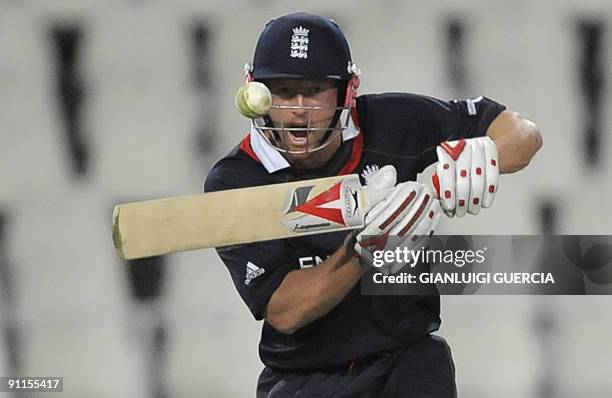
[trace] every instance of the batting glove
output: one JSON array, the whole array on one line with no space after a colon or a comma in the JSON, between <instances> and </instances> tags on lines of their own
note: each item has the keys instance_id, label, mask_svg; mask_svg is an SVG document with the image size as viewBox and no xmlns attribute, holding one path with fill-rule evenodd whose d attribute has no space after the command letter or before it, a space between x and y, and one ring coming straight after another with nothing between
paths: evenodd
<instances>
[{"instance_id":1,"label":"batting glove","mask_svg":"<svg viewBox=\"0 0 612 398\"><path fill-rule=\"evenodd\" d=\"M434 234L440 217L440 206L439 201L435 200L432 190L426 185L415 182L400 183L389 191L389 187L381 188L388 190L383 200L366 214L364 229L351 233L345 242L349 249L353 248L356 254L360 256L362 265L367 266L374 266L374 257L377 251L393 251L397 248L411 250L417 250L427 245L430 236ZM403 262L392 262L384 263L383 273L396 272L407 264ZM374 189L369 182L366 189Z\"/></svg>"},{"instance_id":2,"label":"batting glove","mask_svg":"<svg viewBox=\"0 0 612 398\"><path fill-rule=\"evenodd\" d=\"M486 137L463 139L456 141L444 142L436 148L438 159L436 171L432 177L433 183L436 193L436 197L440 199L444 213L449 217L463 217L467 212L474 215L478 214L482 207L487 208L491 206L498 188L499 172L497 147L491 139Z\"/></svg>"}]
</instances>

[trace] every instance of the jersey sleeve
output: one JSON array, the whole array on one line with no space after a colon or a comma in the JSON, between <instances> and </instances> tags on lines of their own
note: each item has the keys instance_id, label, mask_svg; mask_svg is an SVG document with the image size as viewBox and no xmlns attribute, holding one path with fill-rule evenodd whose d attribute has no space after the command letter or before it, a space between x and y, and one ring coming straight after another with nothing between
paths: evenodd
<instances>
[{"instance_id":1,"label":"jersey sleeve","mask_svg":"<svg viewBox=\"0 0 612 398\"><path fill-rule=\"evenodd\" d=\"M419 173L437 160L436 148L441 142L467 138L480 137L486 135L487 129L493 121L506 107L486 97L480 97L462 100L443 101L426 97L424 111L429 115L431 122L424 131L419 142L420 146L417 166Z\"/></svg>"},{"instance_id":2,"label":"jersey sleeve","mask_svg":"<svg viewBox=\"0 0 612 398\"><path fill-rule=\"evenodd\" d=\"M277 289L287 274L292 271L299 268L298 259L292 259L283 239L246 245L224 247L216 249L219 256L229 271L234 284L241 297L250 310L256 320L262 320L265 316L267 305L272 295Z\"/></svg>"}]
</instances>

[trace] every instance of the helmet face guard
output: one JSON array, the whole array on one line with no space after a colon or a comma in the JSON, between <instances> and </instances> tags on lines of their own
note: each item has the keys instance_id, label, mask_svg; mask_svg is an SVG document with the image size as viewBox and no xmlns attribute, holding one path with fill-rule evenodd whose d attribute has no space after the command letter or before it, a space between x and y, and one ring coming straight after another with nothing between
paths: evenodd
<instances>
[{"instance_id":1,"label":"helmet face guard","mask_svg":"<svg viewBox=\"0 0 612 398\"><path fill-rule=\"evenodd\" d=\"M342 107L334 107L330 108L317 106L272 105L270 109L272 112L277 111L286 111L297 110L304 111L307 116L305 125L301 126L286 126L283 122L279 122L278 125L274 124L270 118L269 114L262 118L253 119L253 126L258 133L272 146L281 153L292 154L305 154L315 152L328 146L333 140L344 132L348 128L351 115L350 108ZM333 111L333 119L330 125L322 127L313 126L313 115L320 111L329 112ZM300 141L301 150L291 149L288 143L290 139Z\"/></svg>"},{"instance_id":2,"label":"helmet face guard","mask_svg":"<svg viewBox=\"0 0 612 398\"><path fill-rule=\"evenodd\" d=\"M347 40L337 23L329 18L306 13L296 13L279 17L268 22L258 39L252 63L245 66L247 81L273 79L334 80L338 82L338 100L335 108L307 106L272 105L267 116L253 120L254 127L273 147L284 153L307 153L323 149L348 127L351 110L359 83L359 70L353 62ZM289 111L299 109L307 113L307 122L302 126L275 125L270 115L276 112ZM331 123L326 127L317 126L312 116L325 110L333 115ZM300 140L305 137L304 150L294 151L285 143L291 134L294 140ZM313 146L310 140L318 141Z\"/></svg>"}]
</instances>

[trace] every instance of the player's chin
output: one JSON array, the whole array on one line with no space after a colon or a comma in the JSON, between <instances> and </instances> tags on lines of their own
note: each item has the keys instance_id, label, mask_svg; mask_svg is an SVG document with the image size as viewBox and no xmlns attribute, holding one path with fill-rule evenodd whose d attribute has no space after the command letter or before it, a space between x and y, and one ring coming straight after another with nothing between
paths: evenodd
<instances>
[{"instance_id":1,"label":"player's chin","mask_svg":"<svg viewBox=\"0 0 612 398\"><path fill-rule=\"evenodd\" d=\"M316 151L312 150L315 148L299 147L288 147L286 150L286 154L289 159L295 159L295 160L308 158L310 156Z\"/></svg>"},{"instance_id":2,"label":"player's chin","mask_svg":"<svg viewBox=\"0 0 612 398\"><path fill-rule=\"evenodd\" d=\"M321 144L321 139L318 137L294 136L290 133L285 137L284 144L285 148L287 152L293 154L302 156L311 153L317 149Z\"/></svg>"}]
</instances>

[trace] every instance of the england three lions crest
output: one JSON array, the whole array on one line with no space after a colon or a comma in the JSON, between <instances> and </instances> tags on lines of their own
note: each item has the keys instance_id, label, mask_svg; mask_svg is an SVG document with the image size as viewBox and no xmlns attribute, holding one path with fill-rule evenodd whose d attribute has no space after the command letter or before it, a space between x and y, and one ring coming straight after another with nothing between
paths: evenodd
<instances>
[{"instance_id":1,"label":"england three lions crest","mask_svg":"<svg viewBox=\"0 0 612 398\"><path fill-rule=\"evenodd\" d=\"M293 34L291 38L290 57L295 58L299 58L304 59L308 58L308 51L309 37L308 39L309 30L304 28L301 26L293 29Z\"/></svg>"}]
</instances>

